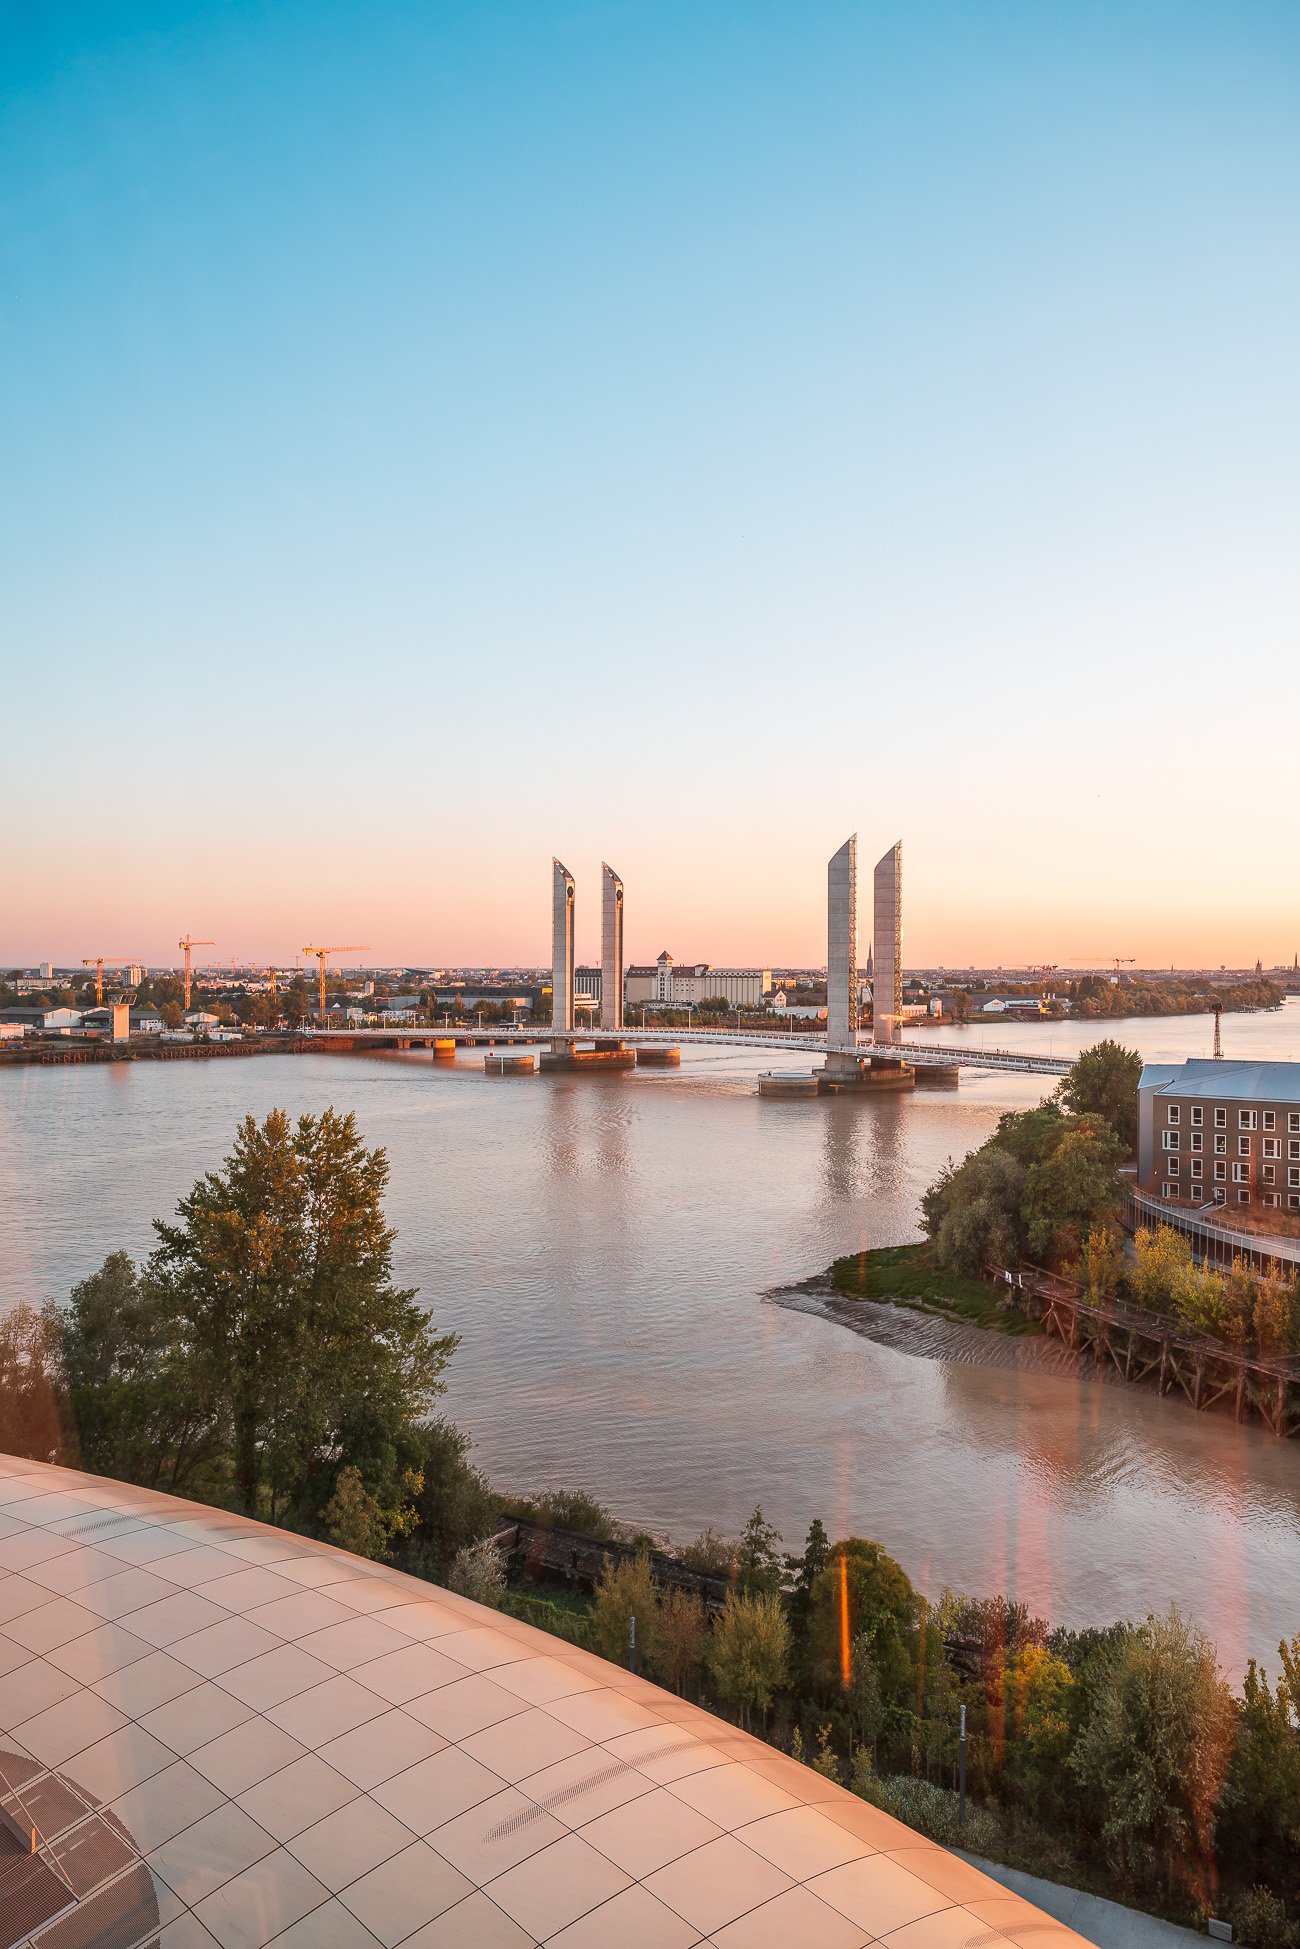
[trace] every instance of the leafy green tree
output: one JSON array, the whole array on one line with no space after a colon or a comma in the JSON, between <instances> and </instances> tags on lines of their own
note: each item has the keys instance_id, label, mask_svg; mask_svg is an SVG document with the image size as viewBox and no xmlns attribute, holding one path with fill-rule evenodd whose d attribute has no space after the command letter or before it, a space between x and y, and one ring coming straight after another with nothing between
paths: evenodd
<instances>
[{"instance_id":1,"label":"leafy green tree","mask_svg":"<svg viewBox=\"0 0 1300 1949\"><path fill-rule=\"evenodd\" d=\"M401 1554L405 1568L441 1580L460 1551L490 1534L498 1527L500 1502L482 1474L469 1460L470 1436L442 1417L419 1426L410 1445L411 1465L420 1478L420 1488L415 1498L415 1520Z\"/></svg>"},{"instance_id":2,"label":"leafy green tree","mask_svg":"<svg viewBox=\"0 0 1300 1949\"><path fill-rule=\"evenodd\" d=\"M728 1592L723 1612L714 1623L709 1646L708 1665L721 1698L740 1712L742 1724L748 1729L756 1712L765 1722L773 1700L787 1679L790 1651L790 1627L779 1598L769 1594L749 1596Z\"/></svg>"},{"instance_id":3,"label":"leafy green tree","mask_svg":"<svg viewBox=\"0 0 1300 1949\"><path fill-rule=\"evenodd\" d=\"M1023 1237L1020 1208L1026 1181L1026 1167L1008 1151L992 1143L971 1154L959 1167L947 1166L937 1182L922 1197L922 1222L933 1243L934 1262L942 1270L978 1277L992 1267L1013 1265L1021 1256Z\"/></svg>"},{"instance_id":4,"label":"leafy green tree","mask_svg":"<svg viewBox=\"0 0 1300 1949\"><path fill-rule=\"evenodd\" d=\"M644 1670L654 1669L659 1655L658 1630L659 1596L645 1552L624 1562L607 1561L595 1589L592 1613L592 1647L614 1664L627 1665L629 1659L631 1618L636 1618L637 1665Z\"/></svg>"},{"instance_id":5,"label":"leafy green tree","mask_svg":"<svg viewBox=\"0 0 1300 1949\"><path fill-rule=\"evenodd\" d=\"M1139 1306L1154 1312L1173 1312L1175 1293L1193 1262L1190 1243L1185 1236L1168 1226L1162 1225L1154 1229L1139 1228L1134 1237L1134 1257L1128 1276L1129 1287Z\"/></svg>"},{"instance_id":6,"label":"leafy green tree","mask_svg":"<svg viewBox=\"0 0 1300 1949\"><path fill-rule=\"evenodd\" d=\"M360 1556L381 1560L387 1557L389 1549L389 1532L379 1501L366 1490L359 1470L351 1465L339 1470L333 1494L321 1514L327 1537L340 1547Z\"/></svg>"},{"instance_id":7,"label":"leafy green tree","mask_svg":"<svg viewBox=\"0 0 1300 1949\"><path fill-rule=\"evenodd\" d=\"M739 1548L737 1543L709 1527L678 1551L678 1559L687 1568L704 1575L727 1577L733 1575Z\"/></svg>"},{"instance_id":8,"label":"leafy green tree","mask_svg":"<svg viewBox=\"0 0 1300 1949\"><path fill-rule=\"evenodd\" d=\"M505 1499L504 1511L549 1529L567 1530L598 1541L613 1541L619 1534L619 1524L607 1507L581 1491L561 1489L541 1491L530 1496L512 1496Z\"/></svg>"},{"instance_id":9,"label":"leafy green tree","mask_svg":"<svg viewBox=\"0 0 1300 1949\"><path fill-rule=\"evenodd\" d=\"M283 1511L310 1522L331 1497L339 1468L355 1462L382 1505L395 1506L417 1432L437 1397L456 1336L437 1336L411 1291L393 1285L393 1233L383 1219L388 1163L382 1150L366 1150L352 1116L330 1111L292 1123L283 1111L272 1111L263 1124L245 1117L223 1170L203 1177L178 1207L178 1223L156 1222L159 1243L150 1268L186 1353L186 1380L204 1411L230 1416L234 1491L240 1507L255 1514L266 1494L272 1521Z\"/></svg>"},{"instance_id":10,"label":"leafy green tree","mask_svg":"<svg viewBox=\"0 0 1300 1949\"><path fill-rule=\"evenodd\" d=\"M1103 1118L1115 1133L1126 1156L1137 1148L1138 1086L1144 1061L1139 1053L1107 1038L1081 1053L1058 1088L1058 1099L1073 1113Z\"/></svg>"},{"instance_id":11,"label":"leafy green tree","mask_svg":"<svg viewBox=\"0 0 1300 1949\"><path fill-rule=\"evenodd\" d=\"M1114 1294L1118 1285L1125 1261L1124 1243L1120 1234L1113 1225L1101 1220L1089 1226L1083 1245L1080 1262L1080 1280L1089 1299L1095 1304Z\"/></svg>"},{"instance_id":12,"label":"leafy green tree","mask_svg":"<svg viewBox=\"0 0 1300 1949\"><path fill-rule=\"evenodd\" d=\"M918 1596L902 1568L876 1541L852 1537L834 1545L826 1566L815 1579L810 1602L808 1633L813 1687L821 1698L840 1699L844 1690L841 1597L841 1564L847 1599L849 1644L861 1636L869 1646L886 1714L905 1713L909 1727L914 1710L919 1611Z\"/></svg>"},{"instance_id":13,"label":"leafy green tree","mask_svg":"<svg viewBox=\"0 0 1300 1949\"><path fill-rule=\"evenodd\" d=\"M1069 1667L1041 1644L1024 1644L1008 1662L1006 1690L1010 1722L1008 1730L1007 1773L1010 1785L1025 1805L1040 1809L1055 1792L1071 1742L1070 1694L1075 1682Z\"/></svg>"},{"instance_id":14,"label":"leafy green tree","mask_svg":"<svg viewBox=\"0 0 1300 1949\"><path fill-rule=\"evenodd\" d=\"M147 1269L142 1275L125 1252L111 1253L99 1270L73 1288L68 1307L59 1317L62 1369L84 1466L93 1472L174 1492L222 1494L222 1461L229 1449L230 1421L226 1404L194 1384L191 1350L163 1290Z\"/></svg>"},{"instance_id":15,"label":"leafy green tree","mask_svg":"<svg viewBox=\"0 0 1300 1949\"><path fill-rule=\"evenodd\" d=\"M850 1661L851 1676L846 1701L856 1740L874 1751L886 1723L886 1710L871 1634L860 1630L851 1642Z\"/></svg>"},{"instance_id":16,"label":"leafy green tree","mask_svg":"<svg viewBox=\"0 0 1300 1949\"><path fill-rule=\"evenodd\" d=\"M661 1595L658 1609L656 1650L653 1668L654 1676L680 1694L696 1681L702 1668L709 1637L708 1623L701 1600L695 1593L679 1589L674 1589Z\"/></svg>"},{"instance_id":17,"label":"leafy green tree","mask_svg":"<svg viewBox=\"0 0 1300 1949\"><path fill-rule=\"evenodd\" d=\"M1232 1864L1234 1878L1245 1883L1264 1883L1281 1896L1300 1902L1300 1639L1300 1635L1279 1647L1284 1667L1275 1687L1271 1686L1266 1672L1251 1659L1245 1677L1229 1776L1220 1813L1218 1834L1220 1858Z\"/></svg>"},{"instance_id":18,"label":"leafy green tree","mask_svg":"<svg viewBox=\"0 0 1300 1949\"><path fill-rule=\"evenodd\" d=\"M0 1451L43 1462L76 1461L75 1452L69 1452L66 1403L61 1371L59 1322L53 1308L38 1310L22 1302L0 1318Z\"/></svg>"},{"instance_id":19,"label":"leafy green tree","mask_svg":"<svg viewBox=\"0 0 1300 1949\"><path fill-rule=\"evenodd\" d=\"M740 1539L734 1559L739 1590L747 1595L780 1593L784 1578L784 1561L779 1553L780 1533L764 1519L761 1507L757 1505Z\"/></svg>"},{"instance_id":20,"label":"leafy green tree","mask_svg":"<svg viewBox=\"0 0 1300 1949\"><path fill-rule=\"evenodd\" d=\"M180 1030L183 1026L184 1017L181 1004L174 1000L169 1000L161 1004L160 1013L164 1027L170 1031Z\"/></svg>"},{"instance_id":21,"label":"leafy green tree","mask_svg":"<svg viewBox=\"0 0 1300 1949\"><path fill-rule=\"evenodd\" d=\"M1022 1205L1026 1243L1031 1254L1040 1261L1055 1266L1079 1255L1081 1237L1094 1225L1112 1220L1119 1212L1123 1196L1118 1179L1119 1143L1109 1125L1100 1119L1079 1118L1066 1128L1051 1155L1032 1165L1027 1174Z\"/></svg>"},{"instance_id":22,"label":"leafy green tree","mask_svg":"<svg viewBox=\"0 0 1300 1949\"><path fill-rule=\"evenodd\" d=\"M449 1587L460 1594L489 1608L499 1609L505 1600L507 1584L499 1553L489 1537L465 1545L456 1552L448 1579Z\"/></svg>"},{"instance_id":23,"label":"leafy green tree","mask_svg":"<svg viewBox=\"0 0 1300 1949\"><path fill-rule=\"evenodd\" d=\"M1132 1885L1151 1884L1169 1891L1185 1884L1189 1871L1193 1884L1205 1894L1213 1882L1213 1828L1233 1746L1234 1709L1209 1642L1172 1608L1162 1617L1153 1616L1124 1639L1105 1665L1089 1719L1071 1752L1069 1764L1100 1815L1101 1837L1114 1866Z\"/></svg>"}]
</instances>

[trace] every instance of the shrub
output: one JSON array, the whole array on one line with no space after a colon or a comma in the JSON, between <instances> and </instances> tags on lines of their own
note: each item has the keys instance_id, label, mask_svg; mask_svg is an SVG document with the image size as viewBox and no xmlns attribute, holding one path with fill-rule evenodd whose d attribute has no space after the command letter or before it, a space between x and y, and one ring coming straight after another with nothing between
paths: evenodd
<instances>
[{"instance_id":1,"label":"shrub","mask_svg":"<svg viewBox=\"0 0 1300 1949\"><path fill-rule=\"evenodd\" d=\"M1285 1904L1272 1890L1262 1885L1257 1885L1240 1898L1234 1906L1232 1917L1235 1937L1250 1949L1295 1949L1300 1940L1300 1926L1289 1920Z\"/></svg>"},{"instance_id":2,"label":"shrub","mask_svg":"<svg viewBox=\"0 0 1300 1949\"><path fill-rule=\"evenodd\" d=\"M967 1803L965 1827L961 1824L959 1795L954 1791L913 1775L895 1775L879 1778L855 1766L853 1781L854 1790L909 1827L946 1847L960 1847L985 1856L997 1851L997 1821L986 1809Z\"/></svg>"},{"instance_id":3,"label":"shrub","mask_svg":"<svg viewBox=\"0 0 1300 1949\"><path fill-rule=\"evenodd\" d=\"M499 1554L490 1537L459 1548L453 1561L448 1579L449 1587L454 1591L480 1604L496 1609L502 1608L506 1590L506 1580Z\"/></svg>"}]
</instances>

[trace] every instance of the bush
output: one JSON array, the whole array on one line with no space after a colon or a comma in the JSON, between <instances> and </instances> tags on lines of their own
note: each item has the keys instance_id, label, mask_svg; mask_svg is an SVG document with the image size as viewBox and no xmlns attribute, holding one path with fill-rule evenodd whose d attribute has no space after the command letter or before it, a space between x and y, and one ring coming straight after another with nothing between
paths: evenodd
<instances>
[{"instance_id":1,"label":"bush","mask_svg":"<svg viewBox=\"0 0 1300 1949\"><path fill-rule=\"evenodd\" d=\"M502 1506L505 1513L547 1528L567 1530L601 1541L617 1540L621 1534L621 1526L611 1512L603 1505L583 1492L571 1490L550 1490L531 1496L512 1496L505 1499Z\"/></svg>"},{"instance_id":2,"label":"bush","mask_svg":"<svg viewBox=\"0 0 1300 1949\"><path fill-rule=\"evenodd\" d=\"M986 1809L968 1803L964 1828L959 1819L959 1795L952 1790L913 1775L896 1775L879 1778L855 1767L853 1779L854 1790L909 1827L946 1847L960 1847L987 1857L997 1850L998 1822Z\"/></svg>"},{"instance_id":3,"label":"bush","mask_svg":"<svg viewBox=\"0 0 1300 1949\"><path fill-rule=\"evenodd\" d=\"M1250 1949L1295 1949L1300 1940L1300 1926L1289 1920L1285 1903L1267 1887L1258 1885L1240 1898L1233 1907L1232 1916L1235 1937Z\"/></svg>"},{"instance_id":4,"label":"bush","mask_svg":"<svg viewBox=\"0 0 1300 1949\"><path fill-rule=\"evenodd\" d=\"M461 1548L455 1556L448 1579L450 1589L478 1603L493 1609L501 1609L506 1591L506 1580L498 1551L489 1537Z\"/></svg>"}]
</instances>

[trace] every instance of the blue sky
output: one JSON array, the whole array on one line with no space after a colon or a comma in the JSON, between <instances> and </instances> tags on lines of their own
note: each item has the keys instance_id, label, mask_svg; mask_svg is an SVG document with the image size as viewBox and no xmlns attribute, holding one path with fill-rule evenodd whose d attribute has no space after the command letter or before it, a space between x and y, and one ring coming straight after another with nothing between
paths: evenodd
<instances>
[{"instance_id":1,"label":"blue sky","mask_svg":"<svg viewBox=\"0 0 1300 1949\"><path fill-rule=\"evenodd\" d=\"M593 4L96 4L2 12L0 315L8 892L0 916L0 958L127 951L161 959L187 926L234 954L288 957L307 938L365 941L386 959L533 960L546 954L550 854L580 874L579 949L594 950L600 857L625 875L631 953L786 961L824 957L824 860L852 828L869 858L904 838L909 959L1290 960L1300 934L1295 738L1300 606L1300 12L1291 5Z\"/></svg>"}]
</instances>

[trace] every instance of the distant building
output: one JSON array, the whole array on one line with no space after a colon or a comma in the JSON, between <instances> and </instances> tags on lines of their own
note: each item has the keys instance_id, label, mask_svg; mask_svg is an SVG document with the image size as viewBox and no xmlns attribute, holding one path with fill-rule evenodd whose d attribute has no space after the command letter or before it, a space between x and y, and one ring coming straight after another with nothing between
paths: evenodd
<instances>
[{"instance_id":1,"label":"distant building","mask_svg":"<svg viewBox=\"0 0 1300 1949\"><path fill-rule=\"evenodd\" d=\"M603 971L600 967L580 966L575 969L574 978L575 1004L585 1003L598 1008L601 1004L603 988Z\"/></svg>"},{"instance_id":2,"label":"distant building","mask_svg":"<svg viewBox=\"0 0 1300 1949\"><path fill-rule=\"evenodd\" d=\"M1181 1064L1145 1064L1139 1083L1138 1183L1150 1195L1173 1201L1300 1212L1300 1063L1192 1058Z\"/></svg>"},{"instance_id":3,"label":"distant building","mask_svg":"<svg viewBox=\"0 0 1300 1949\"><path fill-rule=\"evenodd\" d=\"M216 1014L201 1010L192 1010L184 1014L184 1023L189 1028L202 1031L209 1031L220 1026L220 1019Z\"/></svg>"},{"instance_id":4,"label":"distant building","mask_svg":"<svg viewBox=\"0 0 1300 1949\"><path fill-rule=\"evenodd\" d=\"M731 1008L764 1007L772 990L771 968L719 968L707 963L677 965L666 949L659 956L654 968L630 967L626 975L626 998L628 1006L644 1005L668 1009L697 1007L707 998L722 997Z\"/></svg>"},{"instance_id":5,"label":"distant building","mask_svg":"<svg viewBox=\"0 0 1300 1949\"><path fill-rule=\"evenodd\" d=\"M62 1006L41 1007L35 1006L20 1006L0 1010L0 1022L22 1025L30 1033L67 1033L82 1026L83 1018L82 1011Z\"/></svg>"},{"instance_id":6,"label":"distant building","mask_svg":"<svg viewBox=\"0 0 1300 1949\"><path fill-rule=\"evenodd\" d=\"M164 1025L160 1011L151 1005L135 1006L130 1009L130 1028L132 1033L160 1034Z\"/></svg>"}]
</instances>

